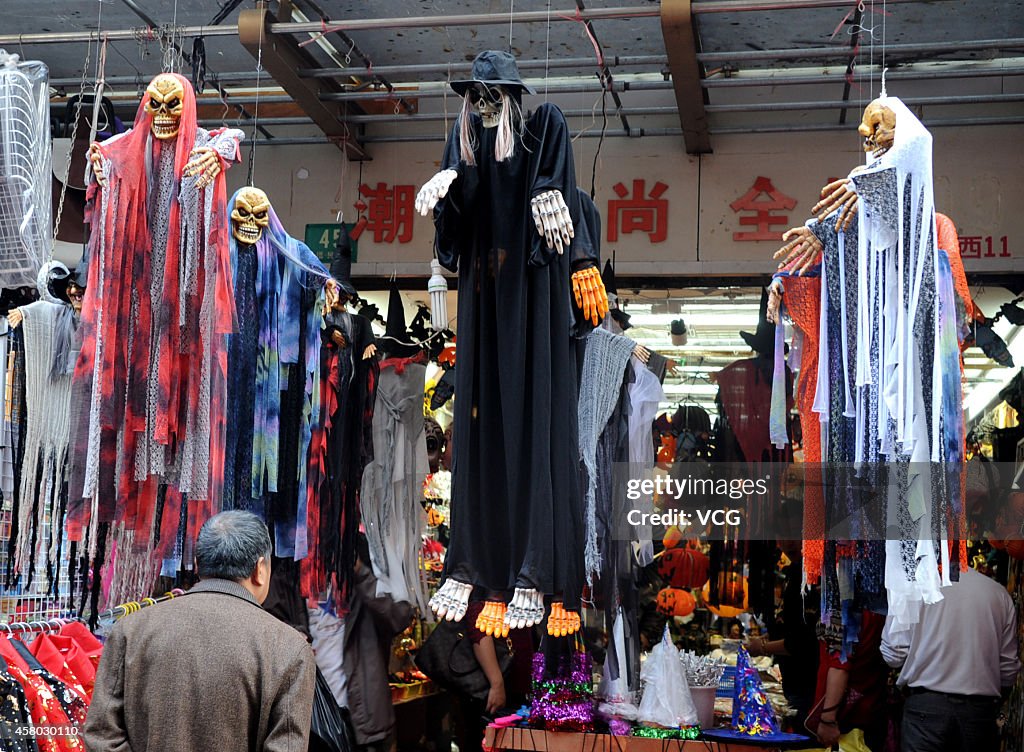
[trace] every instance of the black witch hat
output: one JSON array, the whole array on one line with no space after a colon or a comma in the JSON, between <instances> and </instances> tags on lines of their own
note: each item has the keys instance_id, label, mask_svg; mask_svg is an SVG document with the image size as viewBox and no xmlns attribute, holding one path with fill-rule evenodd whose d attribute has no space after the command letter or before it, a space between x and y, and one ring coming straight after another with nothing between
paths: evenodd
<instances>
[{"instance_id":1,"label":"black witch hat","mask_svg":"<svg viewBox=\"0 0 1024 752\"><path fill-rule=\"evenodd\" d=\"M470 79L454 81L450 84L453 90L461 96L465 95L468 89L478 82L490 86L501 85L507 87L516 87L530 94L536 94L535 90L523 82L514 57L510 53L494 50L487 50L478 54L473 63Z\"/></svg>"},{"instance_id":2,"label":"black witch hat","mask_svg":"<svg viewBox=\"0 0 1024 752\"><path fill-rule=\"evenodd\" d=\"M392 281L390 291L385 336L381 345L382 349L392 357L411 357L419 352L419 346L413 343L406 324L404 304L396 282Z\"/></svg>"},{"instance_id":3,"label":"black witch hat","mask_svg":"<svg viewBox=\"0 0 1024 752\"><path fill-rule=\"evenodd\" d=\"M351 240L346 226L342 223L330 267L331 276L337 281L341 290L351 296L356 296L357 292L351 282L351 267L352 263L351 248Z\"/></svg>"},{"instance_id":4,"label":"black witch hat","mask_svg":"<svg viewBox=\"0 0 1024 752\"><path fill-rule=\"evenodd\" d=\"M773 356L775 351L775 325L769 322L767 316L767 310L769 294L767 288L762 288L758 325L755 334L741 331L740 335L749 347L760 355Z\"/></svg>"}]
</instances>

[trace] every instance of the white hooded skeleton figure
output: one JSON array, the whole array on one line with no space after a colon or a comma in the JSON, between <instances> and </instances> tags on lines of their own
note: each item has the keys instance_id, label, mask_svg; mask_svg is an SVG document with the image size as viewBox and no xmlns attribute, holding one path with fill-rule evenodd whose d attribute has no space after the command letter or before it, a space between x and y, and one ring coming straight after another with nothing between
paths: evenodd
<instances>
[{"instance_id":1,"label":"white hooded skeleton figure","mask_svg":"<svg viewBox=\"0 0 1024 752\"><path fill-rule=\"evenodd\" d=\"M40 300L11 311L7 318L12 327L20 327L24 343L25 423L23 428L24 456L21 475L16 558L17 571L24 572L34 557L38 556L36 572L46 572L45 562L55 565L62 528L60 512L66 491L67 450L69 442L71 378L78 351L77 326L81 302L81 289L76 287L66 266L58 261L51 261L41 267L37 281ZM37 553L29 546L34 531L37 536Z\"/></svg>"}]
</instances>

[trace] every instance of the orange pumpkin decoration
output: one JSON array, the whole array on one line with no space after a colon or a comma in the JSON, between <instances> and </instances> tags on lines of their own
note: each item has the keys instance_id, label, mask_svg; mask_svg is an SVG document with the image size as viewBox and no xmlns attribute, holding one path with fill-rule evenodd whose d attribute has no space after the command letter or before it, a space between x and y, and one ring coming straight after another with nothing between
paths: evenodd
<instances>
[{"instance_id":1,"label":"orange pumpkin decoration","mask_svg":"<svg viewBox=\"0 0 1024 752\"><path fill-rule=\"evenodd\" d=\"M708 579L709 558L696 548L687 547L685 548L672 548L664 552L659 559L658 571L661 576L672 588L684 588L689 589L701 587Z\"/></svg>"},{"instance_id":2,"label":"orange pumpkin decoration","mask_svg":"<svg viewBox=\"0 0 1024 752\"><path fill-rule=\"evenodd\" d=\"M710 579L704 586L702 590L702 599L713 614L722 618L735 618L749 609L747 579L740 574L723 572L718 575L720 605L716 606L709 604L710 592Z\"/></svg>"},{"instance_id":3,"label":"orange pumpkin decoration","mask_svg":"<svg viewBox=\"0 0 1024 752\"><path fill-rule=\"evenodd\" d=\"M666 529L666 532L663 538L663 544L666 549L672 549L679 545L683 539L682 531L676 526L671 526Z\"/></svg>"},{"instance_id":4,"label":"orange pumpkin decoration","mask_svg":"<svg viewBox=\"0 0 1024 752\"><path fill-rule=\"evenodd\" d=\"M693 613L696 607L696 600L689 590L674 588L665 588L658 593L656 600L656 608L659 613L669 617L684 617Z\"/></svg>"},{"instance_id":5,"label":"orange pumpkin decoration","mask_svg":"<svg viewBox=\"0 0 1024 752\"><path fill-rule=\"evenodd\" d=\"M431 506L427 511L427 523L429 527L436 527L444 523L444 516L440 510L433 506Z\"/></svg>"},{"instance_id":6,"label":"orange pumpkin decoration","mask_svg":"<svg viewBox=\"0 0 1024 752\"><path fill-rule=\"evenodd\" d=\"M994 549L1000 550L1004 550L1006 547L1006 543L1003 539L989 538L989 542Z\"/></svg>"},{"instance_id":7,"label":"orange pumpkin decoration","mask_svg":"<svg viewBox=\"0 0 1024 752\"><path fill-rule=\"evenodd\" d=\"M1011 540L1005 540L1005 549L1010 557L1020 560L1024 560L1024 539L1019 538Z\"/></svg>"},{"instance_id":8,"label":"orange pumpkin decoration","mask_svg":"<svg viewBox=\"0 0 1024 752\"><path fill-rule=\"evenodd\" d=\"M672 463L675 458L677 441L675 436L669 435L663 435L661 441L661 445L658 451L657 458L657 463Z\"/></svg>"}]
</instances>

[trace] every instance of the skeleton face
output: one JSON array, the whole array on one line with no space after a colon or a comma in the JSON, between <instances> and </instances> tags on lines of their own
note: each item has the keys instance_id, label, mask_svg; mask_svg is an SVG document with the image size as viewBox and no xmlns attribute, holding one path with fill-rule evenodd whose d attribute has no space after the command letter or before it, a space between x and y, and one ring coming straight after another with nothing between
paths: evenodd
<instances>
[{"instance_id":1,"label":"skeleton face","mask_svg":"<svg viewBox=\"0 0 1024 752\"><path fill-rule=\"evenodd\" d=\"M270 202L266 194L260 189L249 187L242 190L237 197L231 214L232 234L240 243L252 245L259 241L265 228L269 225L269 216Z\"/></svg>"},{"instance_id":2,"label":"skeleton face","mask_svg":"<svg viewBox=\"0 0 1024 752\"><path fill-rule=\"evenodd\" d=\"M149 100L146 107L147 111L153 116L151 128L154 137L161 140L173 139L177 136L180 126L180 120L184 106L185 93L183 85L173 76L169 74L161 74L154 78L147 89Z\"/></svg>"},{"instance_id":3,"label":"skeleton face","mask_svg":"<svg viewBox=\"0 0 1024 752\"><path fill-rule=\"evenodd\" d=\"M80 314L82 309L85 291L85 290L72 281L67 285L67 294L73 309L76 315Z\"/></svg>"},{"instance_id":4,"label":"skeleton face","mask_svg":"<svg viewBox=\"0 0 1024 752\"><path fill-rule=\"evenodd\" d=\"M894 111L876 100L866 107L858 132L864 139L864 151L876 158L881 156L891 148L894 142L894 135L896 124L896 116Z\"/></svg>"},{"instance_id":5,"label":"skeleton face","mask_svg":"<svg viewBox=\"0 0 1024 752\"><path fill-rule=\"evenodd\" d=\"M467 92L470 102L482 119L484 128L493 128L498 126L503 106L503 88L499 86L488 86L481 83L476 83Z\"/></svg>"}]
</instances>

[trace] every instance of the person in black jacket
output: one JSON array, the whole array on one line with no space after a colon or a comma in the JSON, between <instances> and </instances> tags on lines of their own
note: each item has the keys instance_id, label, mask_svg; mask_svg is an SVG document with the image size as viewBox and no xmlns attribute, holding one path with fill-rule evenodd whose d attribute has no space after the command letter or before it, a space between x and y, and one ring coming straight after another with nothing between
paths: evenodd
<instances>
[{"instance_id":1,"label":"person in black jacket","mask_svg":"<svg viewBox=\"0 0 1024 752\"><path fill-rule=\"evenodd\" d=\"M405 602L397 603L388 595L377 596L377 582L369 562L369 552L365 537L360 535L357 545L357 553L349 612L340 620L318 609L310 612L310 622L317 662L340 705L347 708L358 750L385 752L391 748L395 724L395 717L388 680L388 667L392 642L396 636L407 628L412 617L412 606Z\"/></svg>"}]
</instances>

